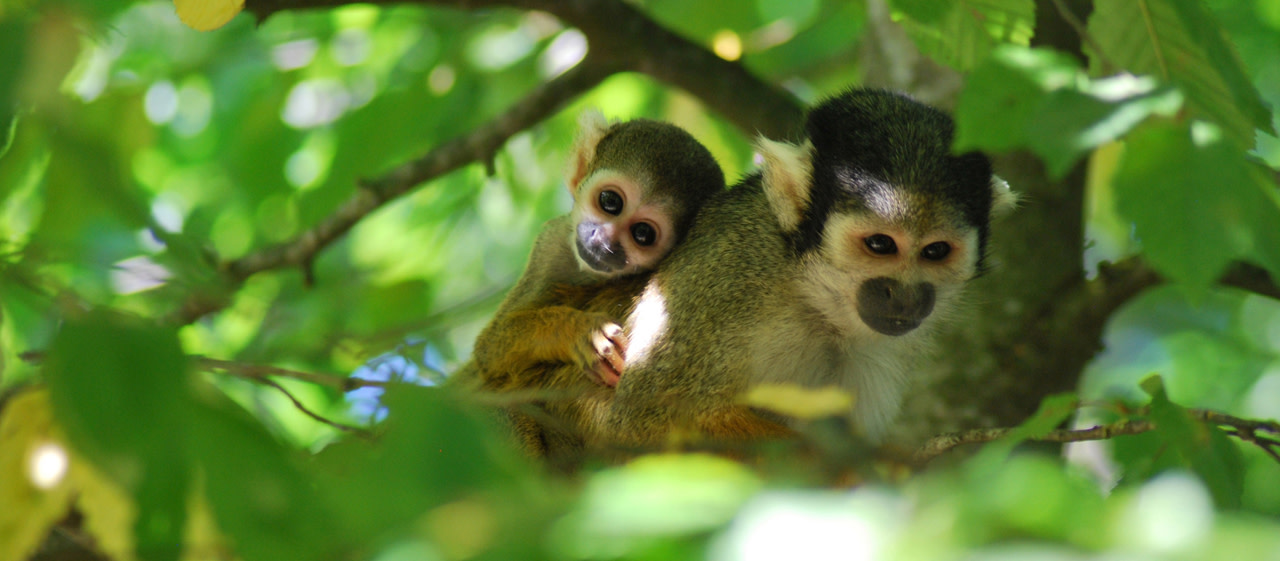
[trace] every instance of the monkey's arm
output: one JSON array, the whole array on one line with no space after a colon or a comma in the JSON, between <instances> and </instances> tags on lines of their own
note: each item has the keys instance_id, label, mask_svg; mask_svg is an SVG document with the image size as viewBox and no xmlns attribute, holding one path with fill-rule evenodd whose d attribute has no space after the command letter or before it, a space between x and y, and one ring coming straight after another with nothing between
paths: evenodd
<instances>
[{"instance_id":1,"label":"monkey's arm","mask_svg":"<svg viewBox=\"0 0 1280 561\"><path fill-rule=\"evenodd\" d=\"M613 377L601 380L611 385L617 381L617 374L622 368L622 355L626 342L619 325L603 314L585 312L567 306L556 305L509 313L496 321L483 333L484 344L477 343L475 354L486 388L498 391L547 386L546 368L537 368L541 364L563 364L576 367L583 375L598 371L600 366L605 366L604 370L614 372Z\"/></svg>"}]
</instances>

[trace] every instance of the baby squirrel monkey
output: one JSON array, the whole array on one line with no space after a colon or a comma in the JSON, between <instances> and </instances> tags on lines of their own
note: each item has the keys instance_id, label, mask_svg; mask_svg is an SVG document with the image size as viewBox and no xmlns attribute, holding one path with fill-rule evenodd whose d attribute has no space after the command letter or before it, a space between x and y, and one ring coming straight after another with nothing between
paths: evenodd
<instances>
[{"instance_id":1,"label":"baby squirrel monkey","mask_svg":"<svg viewBox=\"0 0 1280 561\"><path fill-rule=\"evenodd\" d=\"M588 109L579 119L579 129L567 168L567 183L575 201L571 212L547 222L536 239L526 269L487 327L477 337L470 366L481 390L498 391L566 385L588 380L611 387L618 382L628 342L619 325L625 304L606 311L582 311L583 304L596 289L611 285L633 291L642 286L630 277L652 270L683 237L704 200L724 190L723 172L709 151L689 134L675 125L645 119L609 124L600 112ZM562 365L579 373L554 380L545 380L546 365Z\"/></svg>"},{"instance_id":2,"label":"baby squirrel monkey","mask_svg":"<svg viewBox=\"0 0 1280 561\"><path fill-rule=\"evenodd\" d=\"M629 447L659 447L675 433L718 439L746 439L787 435L790 421L748 406L742 399L752 388L766 384L792 384L810 388L837 387L855 397L849 416L866 436L875 439L884 433L898 410L915 359L929 350L937 326L954 311L964 284L982 271L991 217L1012 208L1015 198L981 153L952 154L953 121L945 114L901 95L882 91L853 89L821 103L808 113L804 141L798 145L760 139L763 170L705 203L687 237L651 276L626 321L631 344L617 392L596 394L559 421L589 439ZM635 296L603 290L588 307L608 307Z\"/></svg>"}]
</instances>

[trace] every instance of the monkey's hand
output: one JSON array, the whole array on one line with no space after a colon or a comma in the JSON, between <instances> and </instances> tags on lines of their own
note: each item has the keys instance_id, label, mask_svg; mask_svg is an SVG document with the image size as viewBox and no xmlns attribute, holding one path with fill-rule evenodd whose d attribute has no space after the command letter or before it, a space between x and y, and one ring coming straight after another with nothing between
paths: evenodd
<instances>
[{"instance_id":1,"label":"monkey's hand","mask_svg":"<svg viewBox=\"0 0 1280 561\"><path fill-rule=\"evenodd\" d=\"M577 355L578 364L597 382L610 387L616 386L623 371L628 340L620 325L610 321L605 321L599 327L591 329L587 335L587 342L590 348L587 355L581 354L582 348Z\"/></svg>"}]
</instances>

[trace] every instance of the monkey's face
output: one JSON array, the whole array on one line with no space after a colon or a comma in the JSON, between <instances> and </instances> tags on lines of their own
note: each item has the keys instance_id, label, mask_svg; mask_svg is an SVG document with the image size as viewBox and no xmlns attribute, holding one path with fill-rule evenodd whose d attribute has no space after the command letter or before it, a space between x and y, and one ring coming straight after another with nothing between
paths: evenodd
<instances>
[{"instance_id":1,"label":"monkey's face","mask_svg":"<svg viewBox=\"0 0 1280 561\"><path fill-rule=\"evenodd\" d=\"M614 276L631 274L652 269L673 247L677 236L675 229L676 220L670 205L651 199L645 195L653 191L631 176L606 169L597 171L586 178L576 191L572 215L575 225L573 244L576 257L583 269L605 276Z\"/></svg>"},{"instance_id":2,"label":"monkey's face","mask_svg":"<svg viewBox=\"0 0 1280 561\"><path fill-rule=\"evenodd\" d=\"M806 260L806 280L810 288L807 293L819 310L824 310L828 321L844 333L871 332L894 337L911 333L952 309L965 282L974 276L977 269L978 233L976 228L967 227L959 215L924 206L899 193L894 204L832 214L827 221L821 244Z\"/></svg>"}]
</instances>

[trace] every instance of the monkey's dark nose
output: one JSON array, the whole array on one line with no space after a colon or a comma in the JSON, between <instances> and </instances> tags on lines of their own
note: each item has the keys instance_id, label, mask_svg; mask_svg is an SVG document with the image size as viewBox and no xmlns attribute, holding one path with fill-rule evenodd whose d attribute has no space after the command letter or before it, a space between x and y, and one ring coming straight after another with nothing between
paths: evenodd
<instances>
[{"instance_id":1,"label":"monkey's dark nose","mask_svg":"<svg viewBox=\"0 0 1280 561\"><path fill-rule=\"evenodd\" d=\"M866 324L875 331L888 335L902 335L918 327L931 312L935 302L935 290L931 283L919 283L912 285L906 285L895 279L887 277L877 277L863 282L858 290L857 307L859 315Z\"/></svg>"},{"instance_id":2,"label":"monkey's dark nose","mask_svg":"<svg viewBox=\"0 0 1280 561\"><path fill-rule=\"evenodd\" d=\"M578 225L575 240L575 245L579 258L592 269L604 273L611 273L626 266L626 253L622 246L614 241L596 224L584 221Z\"/></svg>"}]
</instances>

